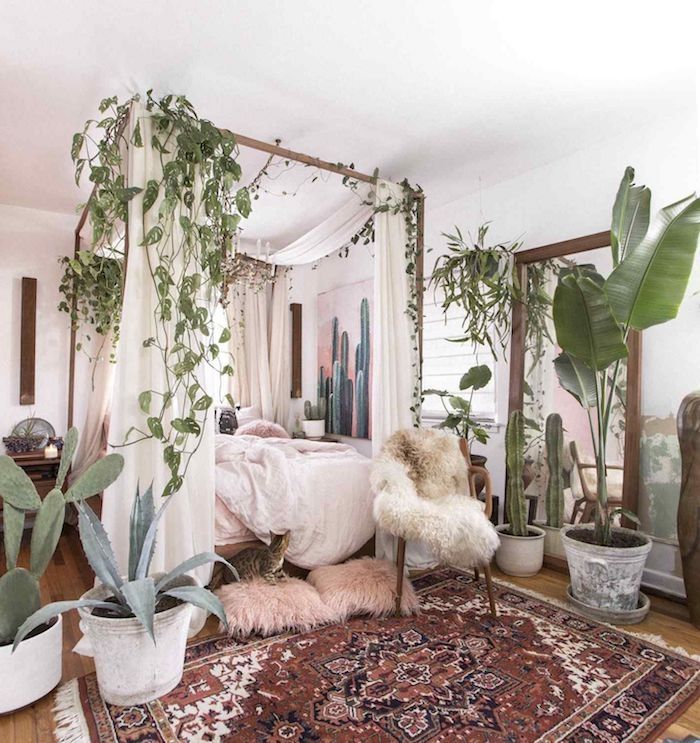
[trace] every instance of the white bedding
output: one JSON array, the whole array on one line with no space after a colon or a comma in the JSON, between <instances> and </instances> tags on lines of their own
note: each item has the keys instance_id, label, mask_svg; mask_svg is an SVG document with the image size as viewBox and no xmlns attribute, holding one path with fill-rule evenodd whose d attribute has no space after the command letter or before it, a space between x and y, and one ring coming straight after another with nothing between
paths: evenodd
<instances>
[{"instance_id":1,"label":"white bedding","mask_svg":"<svg viewBox=\"0 0 700 743\"><path fill-rule=\"evenodd\" d=\"M216 442L217 544L251 538L246 529L267 543L270 533L292 532L286 559L296 565L308 569L340 562L352 554L371 538L375 529L372 513L373 496L369 485L370 461L348 445L307 440L217 435ZM226 529L241 531L235 539L227 539ZM227 513L224 525L221 516L222 505Z\"/></svg>"}]
</instances>

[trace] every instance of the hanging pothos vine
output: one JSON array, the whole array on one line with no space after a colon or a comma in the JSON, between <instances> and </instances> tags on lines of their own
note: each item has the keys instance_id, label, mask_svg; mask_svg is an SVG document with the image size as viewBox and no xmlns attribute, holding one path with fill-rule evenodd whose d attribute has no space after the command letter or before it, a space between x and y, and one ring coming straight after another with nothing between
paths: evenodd
<instances>
[{"instance_id":1,"label":"hanging pothos vine","mask_svg":"<svg viewBox=\"0 0 700 743\"><path fill-rule=\"evenodd\" d=\"M70 313L74 324L88 323L100 334L117 331L123 294L123 257L115 256L115 243L122 243L131 200L137 197L143 202L138 212L144 223L144 240L129 250L146 250L147 263L157 299L153 314L154 335L143 340L143 346L158 355L165 373L164 389L144 389L137 398L145 420L127 434L125 445L152 438L163 444L163 457L171 475L163 494L168 495L180 489L191 456L197 450L213 399L206 391L202 376L206 364L224 375L234 374L230 364L221 362L221 345L230 339L230 329L214 330L213 311L215 296L222 282L221 265L240 220L251 212L249 190L236 186L242 174L234 135L199 117L186 97L169 95L156 100L148 90L145 102L145 120L128 121L138 96L120 104L116 97L104 99L98 107L102 118L88 120L82 131L74 135L72 153L78 183L84 170L95 187L88 206L92 235L92 249L64 261L66 269L60 286L64 297L60 308ZM145 132L150 131L148 143L159 160L158 176L139 187L128 185L125 160L128 147L143 148ZM121 270L114 269L108 278L104 271L106 259L118 261Z\"/></svg>"}]
</instances>

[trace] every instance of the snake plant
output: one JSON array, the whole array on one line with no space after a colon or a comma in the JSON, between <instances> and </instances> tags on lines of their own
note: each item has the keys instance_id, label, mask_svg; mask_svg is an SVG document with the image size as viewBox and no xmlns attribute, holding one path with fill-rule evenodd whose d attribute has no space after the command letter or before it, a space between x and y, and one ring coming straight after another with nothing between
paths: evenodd
<instances>
[{"instance_id":1,"label":"snake plant","mask_svg":"<svg viewBox=\"0 0 700 743\"><path fill-rule=\"evenodd\" d=\"M136 617L155 643L154 618L168 597L194 605L214 614L227 626L227 619L220 600L208 590L200 586L184 585L182 579L185 573L210 562L221 562L238 578L235 569L225 560L214 553L204 552L187 559L160 578L148 576L154 552L159 522L172 498L166 499L161 507L156 511L152 489L150 486L143 494L137 490L131 512L128 569L127 578L122 577L109 539L100 521L90 507L82 503L78 505L80 539L88 561L98 579L111 595L109 600L83 599L54 602L33 613L20 627L14 642L15 647L28 633L54 616L78 608L104 609L115 618Z\"/></svg>"},{"instance_id":2,"label":"snake plant","mask_svg":"<svg viewBox=\"0 0 700 743\"><path fill-rule=\"evenodd\" d=\"M2 499L4 542L7 572L0 578L0 646L15 641L15 646L27 633L18 634L18 629L40 608L40 593L39 582L53 555L60 537L64 521L66 503L73 503L82 508L82 501L102 491L116 480L124 466L121 455L110 455L92 465L63 495L62 489L78 440L78 431L73 428L66 434L63 453L55 486L42 501L31 479L9 456L0 456L0 495ZM30 545L30 558L28 568L18 566L17 562L27 514L34 514Z\"/></svg>"}]
</instances>

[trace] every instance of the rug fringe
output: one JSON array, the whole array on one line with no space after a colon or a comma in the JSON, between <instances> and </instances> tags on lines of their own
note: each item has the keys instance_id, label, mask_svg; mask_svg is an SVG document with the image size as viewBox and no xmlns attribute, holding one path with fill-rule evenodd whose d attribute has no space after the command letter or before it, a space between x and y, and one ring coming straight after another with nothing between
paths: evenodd
<instances>
[{"instance_id":1,"label":"rug fringe","mask_svg":"<svg viewBox=\"0 0 700 743\"><path fill-rule=\"evenodd\" d=\"M85 743L90 740L90 736L82 709L77 678L59 686L55 694L55 703L52 709L55 723L54 736L57 743Z\"/></svg>"},{"instance_id":2,"label":"rug fringe","mask_svg":"<svg viewBox=\"0 0 700 743\"><path fill-rule=\"evenodd\" d=\"M596 619L592 620L572 604L566 601L548 596L539 592L499 578L493 578L494 582L508 587L548 603L552 604L609 628L619 633L657 645L663 649L694 661L700 663L700 654L691 653L682 646L674 646L670 644L661 636L653 633L638 632Z\"/></svg>"}]
</instances>

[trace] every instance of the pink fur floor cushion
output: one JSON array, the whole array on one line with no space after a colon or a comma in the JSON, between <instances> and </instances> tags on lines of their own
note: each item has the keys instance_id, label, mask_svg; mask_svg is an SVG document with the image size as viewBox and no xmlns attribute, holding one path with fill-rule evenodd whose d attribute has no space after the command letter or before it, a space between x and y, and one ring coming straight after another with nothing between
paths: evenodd
<instances>
[{"instance_id":1,"label":"pink fur floor cushion","mask_svg":"<svg viewBox=\"0 0 700 743\"><path fill-rule=\"evenodd\" d=\"M375 617L388 616L394 612L396 596L396 566L390 561L367 557L347 562L343 564L317 568L309 573L307 581L315 586L326 605L337 614L344 618L360 614ZM401 609L401 614L408 615L419 611L419 601L409 580L404 578Z\"/></svg>"},{"instance_id":2,"label":"pink fur floor cushion","mask_svg":"<svg viewBox=\"0 0 700 743\"><path fill-rule=\"evenodd\" d=\"M240 426L236 429L235 435L252 435L264 438L290 438L288 432L281 426L274 422L262 419L257 419L244 424Z\"/></svg>"},{"instance_id":3,"label":"pink fur floor cushion","mask_svg":"<svg viewBox=\"0 0 700 743\"><path fill-rule=\"evenodd\" d=\"M216 592L224 607L229 624L229 634L233 636L244 637L253 633L268 636L287 631L308 631L318 626L340 621L339 614L322 601L316 589L305 581L294 578L287 578L275 584L268 583L262 579L256 579L227 584Z\"/></svg>"}]
</instances>

